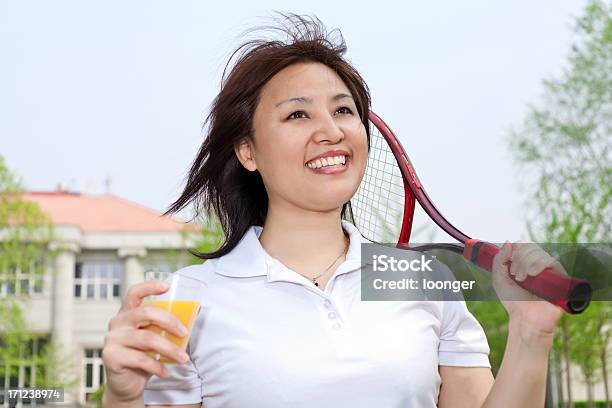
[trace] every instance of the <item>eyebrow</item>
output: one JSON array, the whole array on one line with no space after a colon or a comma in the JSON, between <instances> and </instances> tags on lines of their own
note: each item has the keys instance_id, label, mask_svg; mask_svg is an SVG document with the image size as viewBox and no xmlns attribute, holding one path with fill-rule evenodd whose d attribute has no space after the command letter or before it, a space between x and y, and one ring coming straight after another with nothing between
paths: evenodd
<instances>
[{"instance_id":1,"label":"eyebrow","mask_svg":"<svg viewBox=\"0 0 612 408\"><path fill-rule=\"evenodd\" d=\"M293 102L307 103L311 103L313 102L312 98L302 97L294 97L277 103L275 107L279 107L283 104ZM337 101L344 98L348 98L353 99L351 95L343 93L340 93L331 98L332 101Z\"/></svg>"}]
</instances>

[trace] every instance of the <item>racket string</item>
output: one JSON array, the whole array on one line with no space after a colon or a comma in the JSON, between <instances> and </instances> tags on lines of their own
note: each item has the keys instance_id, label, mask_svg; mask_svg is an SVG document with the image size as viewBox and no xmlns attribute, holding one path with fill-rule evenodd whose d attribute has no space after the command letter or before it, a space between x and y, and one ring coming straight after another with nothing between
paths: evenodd
<instances>
[{"instance_id":1,"label":"racket string","mask_svg":"<svg viewBox=\"0 0 612 408\"><path fill-rule=\"evenodd\" d=\"M370 142L371 146L365 173L362 181L355 195L351 201L352 220L364 237L375 242L397 242L401 228L405 202L404 182L396 160L386 141L376 127L371 125Z\"/></svg>"}]
</instances>

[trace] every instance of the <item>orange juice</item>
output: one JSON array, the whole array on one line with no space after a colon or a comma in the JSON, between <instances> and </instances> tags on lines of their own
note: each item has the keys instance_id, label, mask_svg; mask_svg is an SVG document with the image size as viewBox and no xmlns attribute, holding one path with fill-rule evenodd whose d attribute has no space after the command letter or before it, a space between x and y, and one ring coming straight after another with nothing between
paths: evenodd
<instances>
[{"instance_id":1,"label":"orange juice","mask_svg":"<svg viewBox=\"0 0 612 408\"><path fill-rule=\"evenodd\" d=\"M200 303L196 301L191 301L175 300L171 301L163 300L156 300L154 301L144 301L142 305L149 305L157 307L167 311L177 317L190 333L200 306ZM178 337L155 325L151 324L143 328L161 335L185 350L189 335L184 337ZM176 361L170 359L153 351L147 353L159 361L168 364L176 364Z\"/></svg>"}]
</instances>

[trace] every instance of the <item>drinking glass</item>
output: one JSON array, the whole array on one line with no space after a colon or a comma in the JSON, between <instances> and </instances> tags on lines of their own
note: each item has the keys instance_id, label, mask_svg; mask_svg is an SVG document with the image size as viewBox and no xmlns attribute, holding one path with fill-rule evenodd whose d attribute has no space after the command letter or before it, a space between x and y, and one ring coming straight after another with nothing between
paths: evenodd
<instances>
[{"instance_id":1,"label":"drinking glass","mask_svg":"<svg viewBox=\"0 0 612 408\"><path fill-rule=\"evenodd\" d=\"M158 295L151 295L144 298L143 304L160 308L174 315L187 329L189 333L186 337L178 337L170 333L154 324L147 325L144 329L157 333L179 346L184 352L192 331L193 324L200 308L204 292L207 286L205 282L176 273L153 271L149 271L145 273L145 281L155 280L163 282L169 285L169 289L165 293ZM151 350L148 354L157 360L167 364L177 364L177 362Z\"/></svg>"}]
</instances>

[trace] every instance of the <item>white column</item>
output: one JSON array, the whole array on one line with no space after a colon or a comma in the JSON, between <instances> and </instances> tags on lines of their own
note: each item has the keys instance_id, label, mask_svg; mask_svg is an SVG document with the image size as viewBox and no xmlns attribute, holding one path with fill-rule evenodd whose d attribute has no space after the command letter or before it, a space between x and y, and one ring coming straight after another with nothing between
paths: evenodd
<instances>
[{"instance_id":1,"label":"white column","mask_svg":"<svg viewBox=\"0 0 612 408\"><path fill-rule=\"evenodd\" d=\"M73 243L51 243L50 248L58 251L55 261L52 302L52 325L51 340L63 361L68 361L71 366L71 371L62 371L57 373L58 377L64 380L69 380L75 378L81 378L80 361L77 355L74 341L73 318L73 307L74 279L76 260L76 254L80 251L80 247ZM70 403L78 399L78 386L65 389L65 403Z\"/></svg>"},{"instance_id":2,"label":"white column","mask_svg":"<svg viewBox=\"0 0 612 408\"><path fill-rule=\"evenodd\" d=\"M119 248L118 252L118 256L124 260L124 272L123 283L121 293L121 297L124 296L130 286L144 281L144 266L142 260L146 255L147 253L146 249L142 248Z\"/></svg>"}]
</instances>

